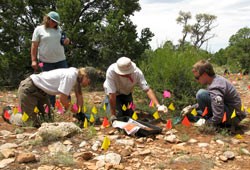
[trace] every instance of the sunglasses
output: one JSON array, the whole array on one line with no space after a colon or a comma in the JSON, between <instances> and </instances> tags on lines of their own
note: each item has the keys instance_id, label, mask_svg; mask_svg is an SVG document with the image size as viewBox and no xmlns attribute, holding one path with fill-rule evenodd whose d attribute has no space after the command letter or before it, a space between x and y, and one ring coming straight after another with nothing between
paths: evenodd
<instances>
[{"instance_id":1,"label":"sunglasses","mask_svg":"<svg viewBox=\"0 0 250 170\"><path fill-rule=\"evenodd\" d=\"M202 76L193 77L197 80L200 80L198 79Z\"/></svg>"},{"instance_id":2,"label":"sunglasses","mask_svg":"<svg viewBox=\"0 0 250 170\"><path fill-rule=\"evenodd\" d=\"M193 77L197 80L201 79L200 78L203 74L203 73L198 76Z\"/></svg>"}]
</instances>

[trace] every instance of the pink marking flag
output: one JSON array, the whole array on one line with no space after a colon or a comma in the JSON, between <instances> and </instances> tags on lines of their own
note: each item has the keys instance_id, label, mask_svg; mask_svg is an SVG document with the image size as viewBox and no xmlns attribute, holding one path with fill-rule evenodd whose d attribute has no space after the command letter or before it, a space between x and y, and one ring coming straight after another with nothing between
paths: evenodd
<instances>
[{"instance_id":1,"label":"pink marking flag","mask_svg":"<svg viewBox=\"0 0 250 170\"><path fill-rule=\"evenodd\" d=\"M150 107L154 108L154 104L152 100L151 100L149 104L149 108Z\"/></svg>"},{"instance_id":2,"label":"pink marking flag","mask_svg":"<svg viewBox=\"0 0 250 170\"><path fill-rule=\"evenodd\" d=\"M136 108L134 103L132 102L131 102L128 108L128 109L132 108L130 109L135 110L135 108Z\"/></svg>"},{"instance_id":3,"label":"pink marking flag","mask_svg":"<svg viewBox=\"0 0 250 170\"><path fill-rule=\"evenodd\" d=\"M21 113L22 113L22 111L20 106L18 106L18 112Z\"/></svg>"},{"instance_id":4,"label":"pink marking flag","mask_svg":"<svg viewBox=\"0 0 250 170\"><path fill-rule=\"evenodd\" d=\"M38 64L40 68L41 68L45 65L41 62Z\"/></svg>"},{"instance_id":5,"label":"pink marking flag","mask_svg":"<svg viewBox=\"0 0 250 170\"><path fill-rule=\"evenodd\" d=\"M165 90L164 90L163 94L163 98L170 98L171 97L171 93L169 91Z\"/></svg>"},{"instance_id":6,"label":"pink marking flag","mask_svg":"<svg viewBox=\"0 0 250 170\"><path fill-rule=\"evenodd\" d=\"M49 113L49 109L48 105L46 105L45 110L46 113Z\"/></svg>"},{"instance_id":7,"label":"pink marking flag","mask_svg":"<svg viewBox=\"0 0 250 170\"><path fill-rule=\"evenodd\" d=\"M76 103L74 104L73 104L72 108L74 112L78 112L78 107Z\"/></svg>"}]
</instances>

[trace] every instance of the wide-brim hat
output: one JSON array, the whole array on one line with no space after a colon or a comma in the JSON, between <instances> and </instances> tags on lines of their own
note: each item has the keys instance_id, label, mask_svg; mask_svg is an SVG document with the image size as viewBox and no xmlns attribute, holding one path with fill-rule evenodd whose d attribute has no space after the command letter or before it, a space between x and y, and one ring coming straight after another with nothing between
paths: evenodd
<instances>
[{"instance_id":1,"label":"wide-brim hat","mask_svg":"<svg viewBox=\"0 0 250 170\"><path fill-rule=\"evenodd\" d=\"M126 57L123 57L119 58L115 64L115 65L114 69L117 74L121 75L125 75L130 74L134 72L136 68L136 64L133 62L132 62L130 58Z\"/></svg>"},{"instance_id":2,"label":"wide-brim hat","mask_svg":"<svg viewBox=\"0 0 250 170\"><path fill-rule=\"evenodd\" d=\"M48 13L47 16L52 20L59 24L60 22L60 17L58 13L54 11L52 11Z\"/></svg>"}]
</instances>

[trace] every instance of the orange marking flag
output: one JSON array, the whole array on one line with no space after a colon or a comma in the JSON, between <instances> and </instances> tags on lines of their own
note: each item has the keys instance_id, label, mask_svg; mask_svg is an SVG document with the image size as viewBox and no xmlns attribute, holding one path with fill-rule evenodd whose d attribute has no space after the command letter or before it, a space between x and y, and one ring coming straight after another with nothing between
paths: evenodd
<instances>
[{"instance_id":1,"label":"orange marking flag","mask_svg":"<svg viewBox=\"0 0 250 170\"><path fill-rule=\"evenodd\" d=\"M190 126L190 122L187 117L186 115L182 121L182 124L185 126L189 127Z\"/></svg>"},{"instance_id":2,"label":"orange marking flag","mask_svg":"<svg viewBox=\"0 0 250 170\"><path fill-rule=\"evenodd\" d=\"M104 117L102 125L104 127L109 127L110 125L108 120L107 117Z\"/></svg>"},{"instance_id":3,"label":"orange marking flag","mask_svg":"<svg viewBox=\"0 0 250 170\"><path fill-rule=\"evenodd\" d=\"M8 119L9 120L10 119L10 115L8 111L6 110L4 113L4 118Z\"/></svg>"},{"instance_id":4,"label":"orange marking flag","mask_svg":"<svg viewBox=\"0 0 250 170\"><path fill-rule=\"evenodd\" d=\"M227 112L224 112L223 119L222 118L222 123L223 123L227 120L226 113Z\"/></svg>"},{"instance_id":5,"label":"orange marking flag","mask_svg":"<svg viewBox=\"0 0 250 170\"><path fill-rule=\"evenodd\" d=\"M203 110L202 117L203 117L208 114L208 107L205 107L204 112Z\"/></svg>"},{"instance_id":6,"label":"orange marking flag","mask_svg":"<svg viewBox=\"0 0 250 170\"><path fill-rule=\"evenodd\" d=\"M169 120L167 120L166 127L168 129L172 129L172 124L171 119Z\"/></svg>"}]
</instances>

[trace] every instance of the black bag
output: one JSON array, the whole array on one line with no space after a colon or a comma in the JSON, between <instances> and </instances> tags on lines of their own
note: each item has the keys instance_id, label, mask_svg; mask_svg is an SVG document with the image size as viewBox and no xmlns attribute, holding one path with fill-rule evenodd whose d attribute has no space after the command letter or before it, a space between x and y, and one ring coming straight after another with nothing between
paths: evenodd
<instances>
[{"instance_id":1,"label":"black bag","mask_svg":"<svg viewBox=\"0 0 250 170\"><path fill-rule=\"evenodd\" d=\"M140 128L135 134L135 136L139 137L143 137L152 136L158 134L160 134L162 132L162 128L159 127L151 124L150 123L139 120L137 120L135 121L147 127L149 128L147 129ZM128 121L130 117L124 116L126 117L118 117L117 120L119 121L128 122Z\"/></svg>"}]
</instances>

